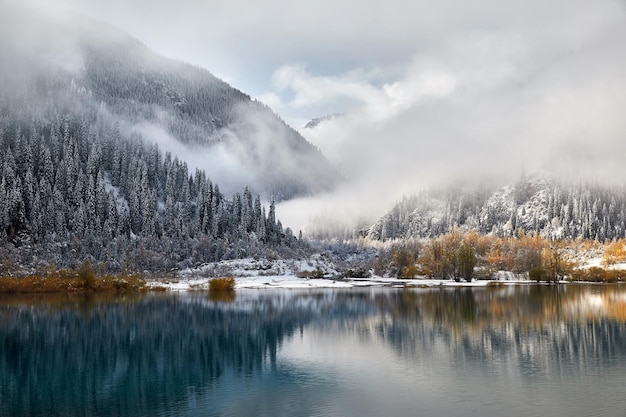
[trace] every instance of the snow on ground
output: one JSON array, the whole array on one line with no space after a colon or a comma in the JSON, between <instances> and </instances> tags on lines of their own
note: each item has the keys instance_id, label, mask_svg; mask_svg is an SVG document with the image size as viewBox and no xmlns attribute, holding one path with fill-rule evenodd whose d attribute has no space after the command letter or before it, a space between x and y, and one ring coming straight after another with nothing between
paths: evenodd
<instances>
[{"instance_id":1,"label":"snow on ground","mask_svg":"<svg viewBox=\"0 0 626 417\"><path fill-rule=\"evenodd\" d=\"M605 268L602 264L602 257L595 257L593 258L587 259L581 268L586 269L593 268L591 267ZM626 263L617 263L609 266L605 269L614 270L626 270Z\"/></svg>"},{"instance_id":2,"label":"snow on ground","mask_svg":"<svg viewBox=\"0 0 626 417\"><path fill-rule=\"evenodd\" d=\"M340 274L332 262L322 255L315 255L305 260L289 260L247 259L231 260L205 264L197 268L181 270L175 278L153 280L147 283L149 287L181 291L190 290L208 290L210 279L221 276L234 276L236 283L234 288L239 289L247 288L252 289L285 288L292 289L323 288L386 287L432 287L479 286L493 285L494 282L516 284L532 282L523 276L513 274L502 271L496 275L494 280L484 280L468 282L457 282L450 280L444 280L424 278L408 279L400 279L376 276L368 278L340 278Z\"/></svg>"},{"instance_id":3,"label":"snow on ground","mask_svg":"<svg viewBox=\"0 0 626 417\"><path fill-rule=\"evenodd\" d=\"M422 278L410 279L398 279L381 277L336 279L324 278L299 278L293 275L269 276L249 276L235 277L235 289L269 289L273 288L290 289L341 288L376 287L416 288L431 287L482 287L497 284L528 284L534 282L527 280L513 280L507 281L485 280L475 280L471 282L456 282L452 280L443 280ZM208 290L210 278L188 278L183 277L169 280L155 280L148 283L149 288L163 288L176 291L197 290Z\"/></svg>"},{"instance_id":4,"label":"snow on ground","mask_svg":"<svg viewBox=\"0 0 626 417\"><path fill-rule=\"evenodd\" d=\"M286 260L280 259L272 260L265 258L260 258L256 259L252 258L229 260L204 264L196 268L190 268L180 271L179 275L186 278L191 277L200 277L209 278L223 276L244 277L267 276L283 276L288 275L299 276L311 275L315 274L318 277L336 277L340 275L335 266L327 257L321 254L316 254L305 260Z\"/></svg>"}]
</instances>

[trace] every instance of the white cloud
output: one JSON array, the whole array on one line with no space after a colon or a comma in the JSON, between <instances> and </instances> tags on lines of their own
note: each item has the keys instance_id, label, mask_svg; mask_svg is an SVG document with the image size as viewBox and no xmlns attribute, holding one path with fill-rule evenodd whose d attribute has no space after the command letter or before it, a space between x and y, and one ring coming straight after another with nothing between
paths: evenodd
<instances>
[{"instance_id":1,"label":"white cloud","mask_svg":"<svg viewBox=\"0 0 626 417\"><path fill-rule=\"evenodd\" d=\"M404 192L448 178L515 175L523 165L528 169L544 166L546 160L560 169L621 180L626 174L621 158L626 154L626 124L622 114L626 104L626 47L626 8L623 0L523 0L416 1L390 0L386 2L261 0L199 1L57 0L55 7L63 4L122 27L161 53L203 66L219 75L227 75L237 86L261 99L297 126L303 119L344 111L347 115L322 124L306 135L352 176L353 206L337 197L325 199L324 207L388 206L389 200Z\"/></svg>"},{"instance_id":2,"label":"white cloud","mask_svg":"<svg viewBox=\"0 0 626 417\"><path fill-rule=\"evenodd\" d=\"M284 65L276 70L272 77L273 85L281 94L287 91L292 94L292 98L285 104L290 107L299 108L310 106L328 105L337 102L363 103L378 99L382 94L380 90L373 86L366 80L360 79L354 76L357 72L353 72L334 76L315 76L309 73L303 65Z\"/></svg>"},{"instance_id":3,"label":"white cloud","mask_svg":"<svg viewBox=\"0 0 626 417\"><path fill-rule=\"evenodd\" d=\"M342 208L349 207L350 216L375 211L383 212L394 198L430 185L457 179L495 178L504 181L518 175L523 167L528 170L550 170L569 176L576 175L607 181L625 182L626 170L622 161L626 148L626 123L621 114L626 102L626 51L621 40L626 38L626 18L614 1L594 5L578 4L567 7L546 6L545 15L537 14L537 19L511 18L509 26L486 30L454 31L426 51L418 50L403 76L380 86L364 81L363 89L373 90L374 94L358 95L359 101L345 117L334 119L302 132L350 174L352 193L323 198L321 211L340 213ZM316 76L308 73L288 85L295 95L313 89L323 91ZM316 204L308 201L296 209L300 216L307 206L312 214ZM344 80L343 76L335 76L332 80ZM317 102L312 99L307 104L311 106Z\"/></svg>"}]
</instances>

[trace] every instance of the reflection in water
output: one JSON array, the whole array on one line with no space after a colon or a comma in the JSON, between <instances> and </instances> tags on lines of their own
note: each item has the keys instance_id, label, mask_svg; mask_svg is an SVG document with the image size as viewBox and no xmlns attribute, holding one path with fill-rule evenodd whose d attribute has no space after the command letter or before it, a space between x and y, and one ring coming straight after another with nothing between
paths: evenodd
<instances>
[{"instance_id":1,"label":"reflection in water","mask_svg":"<svg viewBox=\"0 0 626 417\"><path fill-rule=\"evenodd\" d=\"M465 415L558 415L564 412L579 416L594 411L623 415L626 408L606 397L625 394L626 376L626 290L619 286L536 286L532 285L476 289L269 291L240 291L216 300L204 293L135 295L122 297L75 295L0 297L0 415L334 415L403 415L418 410L429 416L461 412Z\"/></svg>"},{"instance_id":2,"label":"reflection in water","mask_svg":"<svg viewBox=\"0 0 626 417\"><path fill-rule=\"evenodd\" d=\"M430 292L405 292L379 297L380 311L391 311L391 315L377 317L376 334L396 349L399 354L408 354L431 349L433 345L445 347L454 360L466 364L469 357L473 360L468 363L478 366L489 366L495 361L516 363L522 374L528 377L538 376L532 369L549 369L560 374L579 371L575 365L586 365L586 360L594 360L594 365L608 367L616 360L626 360L626 288L615 286L534 286L513 286L496 289L479 290L463 288Z\"/></svg>"}]
</instances>

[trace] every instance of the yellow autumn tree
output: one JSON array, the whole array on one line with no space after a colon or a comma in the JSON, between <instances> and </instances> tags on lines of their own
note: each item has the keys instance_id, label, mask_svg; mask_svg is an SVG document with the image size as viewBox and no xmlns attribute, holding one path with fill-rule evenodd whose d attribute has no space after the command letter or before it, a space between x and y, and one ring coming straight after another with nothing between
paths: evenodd
<instances>
[{"instance_id":1,"label":"yellow autumn tree","mask_svg":"<svg viewBox=\"0 0 626 417\"><path fill-rule=\"evenodd\" d=\"M610 244L605 248L601 262L602 265L606 267L622 262L626 261L626 240L620 239Z\"/></svg>"},{"instance_id":2,"label":"yellow autumn tree","mask_svg":"<svg viewBox=\"0 0 626 417\"><path fill-rule=\"evenodd\" d=\"M514 259L514 251L511 243L511 239L497 238L492 243L491 247L487 251L485 255L485 261L487 265L487 268L493 272L501 270L512 270Z\"/></svg>"}]
</instances>

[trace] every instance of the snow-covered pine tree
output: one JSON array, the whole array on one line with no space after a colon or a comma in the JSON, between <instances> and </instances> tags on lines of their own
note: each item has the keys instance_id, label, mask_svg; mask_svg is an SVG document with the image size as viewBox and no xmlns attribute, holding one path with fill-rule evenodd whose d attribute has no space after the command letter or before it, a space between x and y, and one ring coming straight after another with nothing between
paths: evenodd
<instances>
[{"instance_id":1,"label":"snow-covered pine tree","mask_svg":"<svg viewBox=\"0 0 626 417\"><path fill-rule=\"evenodd\" d=\"M113 270L124 265L151 268L172 268L181 260L204 261L262 252L267 245L289 245L296 241L292 235L283 233L281 224L275 217L274 202L266 216L259 196L253 197L248 187L229 200L200 170L189 176L187 164L167 153L163 156L156 145L146 145L140 137L128 138L116 135L94 115L86 114L78 118L53 114L33 120L27 128L17 119L4 120L0 129L0 139L5 146L0 151L0 245L13 245L19 250L41 254L58 266L75 265L87 257ZM157 260L152 254L166 251L168 255Z\"/></svg>"}]
</instances>

